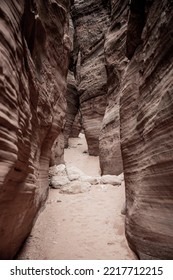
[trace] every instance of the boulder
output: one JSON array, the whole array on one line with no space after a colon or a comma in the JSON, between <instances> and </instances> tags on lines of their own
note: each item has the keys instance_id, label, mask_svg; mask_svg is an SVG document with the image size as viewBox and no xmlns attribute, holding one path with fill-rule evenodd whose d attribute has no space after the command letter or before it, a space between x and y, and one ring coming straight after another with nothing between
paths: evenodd
<instances>
[{"instance_id":1,"label":"boulder","mask_svg":"<svg viewBox=\"0 0 173 280\"><path fill-rule=\"evenodd\" d=\"M61 164L59 165L55 165L49 168L49 176L55 176L53 175L63 176L67 176L66 170L66 166L65 164Z\"/></svg>"},{"instance_id":2,"label":"boulder","mask_svg":"<svg viewBox=\"0 0 173 280\"><path fill-rule=\"evenodd\" d=\"M70 182L67 176L60 176L54 175L56 176L52 176L50 182L50 186L55 189L59 189L63 186L67 185L69 182L70 184Z\"/></svg>"},{"instance_id":3,"label":"boulder","mask_svg":"<svg viewBox=\"0 0 173 280\"><path fill-rule=\"evenodd\" d=\"M67 175L70 181L77 180L82 176L86 176L85 175L81 170L76 167L69 164L66 164L66 167Z\"/></svg>"},{"instance_id":4,"label":"boulder","mask_svg":"<svg viewBox=\"0 0 173 280\"><path fill-rule=\"evenodd\" d=\"M119 176L113 175L105 175L101 176L100 184L101 183L102 184L107 184L116 185L120 186L122 181L121 178L117 177Z\"/></svg>"},{"instance_id":5,"label":"boulder","mask_svg":"<svg viewBox=\"0 0 173 280\"><path fill-rule=\"evenodd\" d=\"M91 176L83 175L79 177L80 181L84 182L88 182L93 185L99 184L101 179L101 177L97 176L98 177Z\"/></svg>"},{"instance_id":6,"label":"boulder","mask_svg":"<svg viewBox=\"0 0 173 280\"><path fill-rule=\"evenodd\" d=\"M62 164L64 163L64 135L62 131L61 131L56 139L53 144L51 151L51 156L49 165L52 166Z\"/></svg>"},{"instance_id":7,"label":"boulder","mask_svg":"<svg viewBox=\"0 0 173 280\"><path fill-rule=\"evenodd\" d=\"M67 194L75 194L82 193L90 191L91 187L91 184L87 182L75 181L73 182L72 182L65 186L61 188L60 193Z\"/></svg>"}]
</instances>

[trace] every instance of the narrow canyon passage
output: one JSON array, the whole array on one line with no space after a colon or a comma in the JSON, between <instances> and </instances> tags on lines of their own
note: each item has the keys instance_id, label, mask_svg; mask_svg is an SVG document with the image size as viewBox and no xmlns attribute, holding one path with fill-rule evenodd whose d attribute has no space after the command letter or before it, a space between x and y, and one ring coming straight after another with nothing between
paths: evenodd
<instances>
[{"instance_id":1,"label":"narrow canyon passage","mask_svg":"<svg viewBox=\"0 0 173 280\"><path fill-rule=\"evenodd\" d=\"M100 185L93 185L90 190L82 193L72 194L63 194L57 189L50 189L49 197L46 204L44 211L40 214L32 231L23 248L16 259L74 259L134 259L134 256L127 244L124 233L124 217L121 213L121 209L124 201L124 186ZM70 139L69 148L65 150L65 162L72 164L80 169L88 175L93 176L99 175L99 168L98 157L89 156L86 152L87 148L86 142L82 133L79 138Z\"/></svg>"},{"instance_id":2,"label":"narrow canyon passage","mask_svg":"<svg viewBox=\"0 0 173 280\"><path fill-rule=\"evenodd\" d=\"M2 0L0 7L0 54L1 58L0 83L1 92L0 99L0 260L24 259L135 259L129 248L141 259L158 260L173 259L173 90L173 1L135 0L64 0L20 0ZM126 217L121 214L124 202L124 183L126 191ZM83 136L78 137L81 131L85 133L87 144ZM19 252L24 241L26 246Z\"/></svg>"}]
</instances>

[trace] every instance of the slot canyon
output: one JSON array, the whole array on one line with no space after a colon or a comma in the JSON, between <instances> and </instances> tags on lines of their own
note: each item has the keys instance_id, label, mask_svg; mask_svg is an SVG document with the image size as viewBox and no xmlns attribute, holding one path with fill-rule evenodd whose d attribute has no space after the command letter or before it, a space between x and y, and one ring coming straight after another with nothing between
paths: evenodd
<instances>
[{"instance_id":1,"label":"slot canyon","mask_svg":"<svg viewBox=\"0 0 173 280\"><path fill-rule=\"evenodd\" d=\"M167 0L126 0L122 1L118 0L1 0L0 11L0 86L1 90L0 101L0 259L147 259L158 260L173 259L173 0Z\"/></svg>"}]
</instances>

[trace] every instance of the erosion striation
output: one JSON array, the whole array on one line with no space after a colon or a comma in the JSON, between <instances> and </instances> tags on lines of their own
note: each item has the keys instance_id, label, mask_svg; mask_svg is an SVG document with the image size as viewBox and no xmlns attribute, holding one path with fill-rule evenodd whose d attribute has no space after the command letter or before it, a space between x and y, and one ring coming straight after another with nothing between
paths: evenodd
<instances>
[{"instance_id":1,"label":"erosion striation","mask_svg":"<svg viewBox=\"0 0 173 280\"><path fill-rule=\"evenodd\" d=\"M74 29L73 23L71 17L69 19L70 24L69 37L70 35L71 45L71 49L69 61L69 69L67 79L67 90L65 95L67 103L67 107L65 119L66 123L63 131L64 137L64 145L66 149L68 146L68 139L73 136L73 125L78 114L79 110L79 101L78 88L76 78L76 64L75 66L76 60L75 62L76 45L74 41L75 34Z\"/></svg>"},{"instance_id":2,"label":"erosion striation","mask_svg":"<svg viewBox=\"0 0 173 280\"><path fill-rule=\"evenodd\" d=\"M106 36L105 44L104 44L107 75L107 85L108 89L107 96L107 105L104 117L102 124L101 131L99 139L99 155L101 171L102 174L115 174L117 175L123 172L122 159L120 145L120 121L119 110L120 88L121 80L125 69L127 64L126 51L125 47L126 43L127 20L129 9L128 0L121 2L123 1L111 0L111 25Z\"/></svg>"},{"instance_id":3,"label":"erosion striation","mask_svg":"<svg viewBox=\"0 0 173 280\"><path fill-rule=\"evenodd\" d=\"M52 146L64 124L64 120L66 104L64 96L66 88L66 78L68 66L68 55L70 48L70 43L68 33L68 1L53 0L37 1L32 0L28 1L2 0L0 7L0 58L1 62L0 73L1 102L0 103L0 214L0 259L10 259L14 256L25 239L28 235L39 210L47 196L48 188L48 170L51 151Z\"/></svg>"},{"instance_id":4,"label":"erosion striation","mask_svg":"<svg viewBox=\"0 0 173 280\"><path fill-rule=\"evenodd\" d=\"M121 89L122 93L121 98L120 116L121 122L121 138L127 201L126 230L126 235L130 246L141 259L173 259L173 152L173 78L173 1L166 0L160 1L135 1L131 0L130 12L127 35L127 55L130 60L124 75Z\"/></svg>"},{"instance_id":5,"label":"erosion striation","mask_svg":"<svg viewBox=\"0 0 173 280\"><path fill-rule=\"evenodd\" d=\"M88 151L90 155L99 155L99 135L102 121L106 107L107 81L104 52L104 37L108 27L109 23L110 14L109 1L95 0L84 1L80 0L75 0L72 9L72 15L75 31L75 45L76 45L74 58L76 61L76 74L78 86L79 101L80 105L80 110L82 117L82 126L84 130L88 146Z\"/></svg>"},{"instance_id":6,"label":"erosion striation","mask_svg":"<svg viewBox=\"0 0 173 280\"><path fill-rule=\"evenodd\" d=\"M77 87L75 78L73 72L69 70L68 72L67 85L67 91L65 97L66 95L67 104L66 121L64 130L64 134L65 148L68 147L68 141L69 137L71 137L73 125L78 113L79 109L79 99Z\"/></svg>"}]
</instances>

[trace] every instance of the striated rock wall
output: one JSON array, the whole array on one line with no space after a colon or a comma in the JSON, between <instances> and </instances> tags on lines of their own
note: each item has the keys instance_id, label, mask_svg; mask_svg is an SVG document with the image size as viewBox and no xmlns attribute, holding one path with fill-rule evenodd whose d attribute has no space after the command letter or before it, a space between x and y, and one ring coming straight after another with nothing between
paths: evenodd
<instances>
[{"instance_id":1,"label":"striated rock wall","mask_svg":"<svg viewBox=\"0 0 173 280\"><path fill-rule=\"evenodd\" d=\"M68 146L68 140L72 133L73 124L78 113L79 107L79 101L78 88L76 78L76 62L75 58L76 46L74 38L75 36L74 28L73 23L71 17L69 19L69 26L70 26L69 30L69 34L71 42L72 48L71 46L71 51L69 61L69 69L67 79L67 89L65 97L66 97L67 105L66 115L65 117L66 121L63 133L64 135L64 145L66 149Z\"/></svg>"},{"instance_id":2,"label":"striated rock wall","mask_svg":"<svg viewBox=\"0 0 173 280\"><path fill-rule=\"evenodd\" d=\"M71 131L71 137L76 138L77 138L82 130L82 120L80 110L79 110L74 120L73 125Z\"/></svg>"},{"instance_id":3,"label":"striated rock wall","mask_svg":"<svg viewBox=\"0 0 173 280\"><path fill-rule=\"evenodd\" d=\"M68 140L70 136L71 138L72 129L74 121L79 109L79 100L78 91L75 78L73 72L69 70L68 74L67 83L67 91L65 96L66 96L67 103L66 122L64 130L64 136L65 148L68 147Z\"/></svg>"},{"instance_id":4,"label":"striated rock wall","mask_svg":"<svg viewBox=\"0 0 173 280\"><path fill-rule=\"evenodd\" d=\"M166 0L160 1L139 1L132 1L131 2L131 11L128 24L127 43L127 56L131 59L125 73L122 83L121 110L120 109L121 123L121 133L122 151L126 189L127 206L126 227L126 235L130 246L141 259L173 259L173 152L173 78L173 52L173 1ZM142 2L146 2L145 8Z\"/></svg>"},{"instance_id":5,"label":"striated rock wall","mask_svg":"<svg viewBox=\"0 0 173 280\"><path fill-rule=\"evenodd\" d=\"M106 36L105 45L104 44L106 61L108 93L107 96L107 105L103 121L100 135L99 140L99 149L100 151L99 155L101 171L102 174L115 174L117 175L123 172L122 159L120 145L120 122L119 109L120 87L121 79L127 64L126 51L125 46L126 40L127 22L127 18L129 9L128 4L129 0L123 1L111 0L111 25Z\"/></svg>"},{"instance_id":6,"label":"striated rock wall","mask_svg":"<svg viewBox=\"0 0 173 280\"><path fill-rule=\"evenodd\" d=\"M68 34L68 20L67 15L68 1L39 0L21 1L10 0L8 1L2 0L0 7L0 58L1 62L0 73L0 85L1 89L0 104L0 214L0 259L9 259L13 257L31 230L34 220L41 206L47 197L48 187L48 171L51 149L54 142L63 127L66 106L64 96L66 88L66 79L68 64L68 56L70 45Z\"/></svg>"},{"instance_id":7,"label":"striated rock wall","mask_svg":"<svg viewBox=\"0 0 173 280\"><path fill-rule=\"evenodd\" d=\"M82 122L88 146L89 155L99 155L99 136L101 125L105 110L106 105L107 83L107 79L105 66L104 49L104 36L107 30L109 23L110 12L109 8L108 1L96 0L85 1L79 0L75 0L72 9L72 15L75 31L75 40L76 44L74 57L76 61L76 74L78 85L78 89L80 104L80 109L82 116Z\"/></svg>"}]
</instances>

